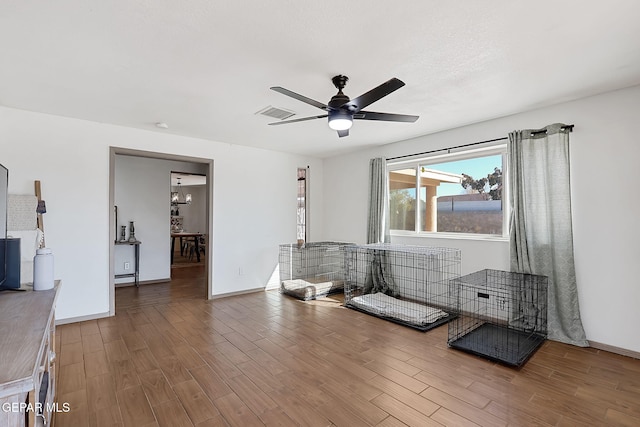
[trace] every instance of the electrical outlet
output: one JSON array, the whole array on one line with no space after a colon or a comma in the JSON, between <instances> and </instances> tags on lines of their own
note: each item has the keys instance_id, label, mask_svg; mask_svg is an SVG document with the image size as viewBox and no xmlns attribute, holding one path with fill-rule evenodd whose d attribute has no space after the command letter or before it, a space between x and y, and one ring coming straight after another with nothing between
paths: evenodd
<instances>
[{"instance_id":1,"label":"electrical outlet","mask_svg":"<svg viewBox=\"0 0 640 427\"><path fill-rule=\"evenodd\" d=\"M239 266L238 273L240 276L244 275L244 271L242 267L240 267Z\"/></svg>"},{"instance_id":2,"label":"electrical outlet","mask_svg":"<svg viewBox=\"0 0 640 427\"><path fill-rule=\"evenodd\" d=\"M124 264L124 268L125 270L129 270L130 268L130 264L129 262L125 262Z\"/></svg>"}]
</instances>

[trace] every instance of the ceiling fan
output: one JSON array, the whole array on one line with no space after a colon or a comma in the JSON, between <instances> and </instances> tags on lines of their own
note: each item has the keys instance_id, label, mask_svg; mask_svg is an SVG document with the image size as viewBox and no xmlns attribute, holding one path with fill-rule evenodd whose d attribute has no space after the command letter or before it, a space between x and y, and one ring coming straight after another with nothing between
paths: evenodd
<instances>
[{"instance_id":1,"label":"ceiling fan","mask_svg":"<svg viewBox=\"0 0 640 427\"><path fill-rule=\"evenodd\" d=\"M271 123L268 125L280 125L322 118L328 118L329 127L337 132L339 137L348 136L353 120L372 120L402 122L415 122L420 116L373 112L362 109L395 91L406 84L400 80L393 78L356 98L351 99L342 92L348 80L347 76L339 75L332 78L333 85L338 89L338 93L332 97L328 104L324 104L281 87L277 86L270 89L298 100L326 111L327 114Z\"/></svg>"}]
</instances>

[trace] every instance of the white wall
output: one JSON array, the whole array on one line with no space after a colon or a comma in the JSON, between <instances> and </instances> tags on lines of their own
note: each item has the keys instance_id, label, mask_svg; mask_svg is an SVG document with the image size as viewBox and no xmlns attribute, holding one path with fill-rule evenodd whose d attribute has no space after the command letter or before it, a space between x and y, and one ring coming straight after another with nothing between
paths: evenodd
<instances>
[{"instance_id":1,"label":"white wall","mask_svg":"<svg viewBox=\"0 0 640 427\"><path fill-rule=\"evenodd\" d=\"M203 164L165 160L127 155L115 155L114 202L118 209L118 226L127 225L126 237L129 237L129 221L134 221L136 238L142 242L140 249L140 281L170 279L170 172L176 170L187 172L206 174L207 165ZM117 245L114 249L114 260L115 274L133 273L133 248L127 245ZM199 221L204 225L199 229L186 229L206 233L205 221L206 207L204 187L202 188L199 200L195 195L195 202L201 209ZM132 278L118 279L116 283L134 282ZM126 271L123 266L125 261L130 262L130 270ZM184 207L192 208L192 206L180 205L181 215Z\"/></svg>"},{"instance_id":2,"label":"white wall","mask_svg":"<svg viewBox=\"0 0 640 427\"><path fill-rule=\"evenodd\" d=\"M9 192L17 194L33 194L33 180L41 180L48 211L44 217L47 246L51 247L55 256L55 277L64 281L55 314L62 320L85 316L97 316L109 312L109 251L114 237L109 230L109 166L110 146L210 159L214 159L213 194L213 250L210 259L214 295L265 287L277 263L278 243L295 241L296 167L310 165L314 175L311 209L322 204L322 160L150 131L146 131L0 107L0 162L10 169ZM323 234L321 213L313 216L312 238L316 239ZM238 274L241 267L244 275Z\"/></svg>"},{"instance_id":3,"label":"white wall","mask_svg":"<svg viewBox=\"0 0 640 427\"><path fill-rule=\"evenodd\" d=\"M571 138L572 195L576 267L582 318L588 340L640 352L640 336L636 329L640 322L640 288L635 267L640 255L640 228L637 223L640 213L635 193L636 183L640 181L640 138L637 131L638 113L640 109L640 85L632 88L608 93L529 112L467 126L448 131L328 159L324 163L324 239L348 240L363 243L366 238L368 159L379 156L390 157L503 137L515 129L538 128L557 122L576 125ZM462 248L462 274L485 268L508 269L509 243L496 241L468 241L448 239L406 237L394 238L394 242Z\"/></svg>"}]
</instances>

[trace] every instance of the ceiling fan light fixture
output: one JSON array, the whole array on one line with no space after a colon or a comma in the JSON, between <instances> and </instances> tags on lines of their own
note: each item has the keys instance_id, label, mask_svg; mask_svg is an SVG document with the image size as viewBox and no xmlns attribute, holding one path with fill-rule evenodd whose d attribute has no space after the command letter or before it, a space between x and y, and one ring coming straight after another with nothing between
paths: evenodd
<instances>
[{"instance_id":1,"label":"ceiling fan light fixture","mask_svg":"<svg viewBox=\"0 0 640 427\"><path fill-rule=\"evenodd\" d=\"M346 130L350 129L352 125L352 120L350 119L341 118L337 119L334 119L329 121L329 127L333 130L339 131L340 130Z\"/></svg>"},{"instance_id":2,"label":"ceiling fan light fixture","mask_svg":"<svg viewBox=\"0 0 640 427\"><path fill-rule=\"evenodd\" d=\"M353 123L353 119L351 115L347 112L338 110L329 113L328 122L330 129L338 131L347 130L351 128Z\"/></svg>"},{"instance_id":3,"label":"ceiling fan light fixture","mask_svg":"<svg viewBox=\"0 0 640 427\"><path fill-rule=\"evenodd\" d=\"M285 121L267 123L271 125L288 124L323 118L328 118L328 124L331 129L337 131L339 138L349 136L349 130L352 126L354 117L359 120L370 120L394 122L414 122L420 117L409 115L374 112L363 110L368 106L404 86L404 82L394 77L352 100L342 92L348 80L345 75L337 75L332 80L334 86L338 89L338 93L332 97L327 104L312 99L279 86L274 86L269 89L323 110L325 114Z\"/></svg>"}]
</instances>

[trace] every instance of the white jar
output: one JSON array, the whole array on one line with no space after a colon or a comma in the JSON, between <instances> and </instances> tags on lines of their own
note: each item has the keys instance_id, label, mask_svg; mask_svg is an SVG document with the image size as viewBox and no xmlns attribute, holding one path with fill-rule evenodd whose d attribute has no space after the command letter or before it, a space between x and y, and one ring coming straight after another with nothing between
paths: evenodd
<instances>
[{"instance_id":1,"label":"white jar","mask_svg":"<svg viewBox=\"0 0 640 427\"><path fill-rule=\"evenodd\" d=\"M54 258L51 249L47 248L40 249L37 249L34 259L33 272L33 287L34 291L47 290L52 289L54 285Z\"/></svg>"}]
</instances>

